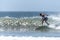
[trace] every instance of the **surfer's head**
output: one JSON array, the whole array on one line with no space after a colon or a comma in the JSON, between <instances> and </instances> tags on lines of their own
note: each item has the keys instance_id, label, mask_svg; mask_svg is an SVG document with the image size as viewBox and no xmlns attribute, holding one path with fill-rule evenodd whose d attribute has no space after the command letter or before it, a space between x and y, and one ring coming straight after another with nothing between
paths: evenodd
<instances>
[{"instance_id":1,"label":"surfer's head","mask_svg":"<svg viewBox=\"0 0 60 40\"><path fill-rule=\"evenodd\" d=\"M46 16L42 13L40 13L40 16L44 17Z\"/></svg>"},{"instance_id":2,"label":"surfer's head","mask_svg":"<svg viewBox=\"0 0 60 40\"><path fill-rule=\"evenodd\" d=\"M42 16L42 13L40 13L40 16Z\"/></svg>"}]
</instances>

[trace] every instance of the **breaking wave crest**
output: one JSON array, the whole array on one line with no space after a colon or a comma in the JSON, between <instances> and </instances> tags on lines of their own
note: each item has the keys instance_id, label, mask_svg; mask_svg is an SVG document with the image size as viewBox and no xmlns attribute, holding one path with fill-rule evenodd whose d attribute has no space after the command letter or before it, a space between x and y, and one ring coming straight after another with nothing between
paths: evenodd
<instances>
[{"instance_id":1,"label":"breaking wave crest","mask_svg":"<svg viewBox=\"0 0 60 40\"><path fill-rule=\"evenodd\" d=\"M39 16L27 17L16 18L7 16L5 17L0 17L0 31L18 31L22 32L31 31L37 31L35 29L40 26L41 26L41 18ZM48 22L50 23L49 28L58 29L60 29L59 27L60 25L59 26L60 23L58 19L57 21L58 17L54 16L49 16L49 18ZM45 22L44 25L46 25ZM47 29L47 28L46 27L46 29Z\"/></svg>"}]
</instances>

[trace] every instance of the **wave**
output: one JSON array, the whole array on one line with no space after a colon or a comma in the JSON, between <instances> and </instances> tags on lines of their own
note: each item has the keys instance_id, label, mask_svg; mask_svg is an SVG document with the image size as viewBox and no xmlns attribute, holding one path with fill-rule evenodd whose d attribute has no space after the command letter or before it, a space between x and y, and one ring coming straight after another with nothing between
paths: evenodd
<instances>
[{"instance_id":1,"label":"wave","mask_svg":"<svg viewBox=\"0 0 60 40\"><path fill-rule=\"evenodd\" d=\"M8 36L4 37L6 36L0 36L0 40L60 40L60 37L30 37L32 36L28 37L23 37L25 36L21 37L16 37Z\"/></svg>"},{"instance_id":2,"label":"wave","mask_svg":"<svg viewBox=\"0 0 60 40\"><path fill-rule=\"evenodd\" d=\"M40 26L42 25L41 22L41 17L39 16L27 17L22 17L18 18L6 16L4 17L0 17L0 31L18 31L22 32L29 31L37 31L35 29ZM58 24L60 24L59 20L60 20L58 16L53 16L51 15L47 17L49 17L48 23L49 22L50 23L49 28L58 29L60 29L60 25ZM46 23L43 24L46 25ZM46 27L46 29L47 29L47 28Z\"/></svg>"}]
</instances>

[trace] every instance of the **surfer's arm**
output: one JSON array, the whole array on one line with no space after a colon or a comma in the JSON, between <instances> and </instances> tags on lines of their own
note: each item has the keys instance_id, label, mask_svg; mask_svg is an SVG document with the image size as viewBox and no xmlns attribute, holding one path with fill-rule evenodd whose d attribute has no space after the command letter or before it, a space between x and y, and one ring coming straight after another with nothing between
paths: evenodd
<instances>
[{"instance_id":1,"label":"surfer's arm","mask_svg":"<svg viewBox=\"0 0 60 40\"><path fill-rule=\"evenodd\" d=\"M47 14L43 14L43 15L48 16Z\"/></svg>"},{"instance_id":2,"label":"surfer's arm","mask_svg":"<svg viewBox=\"0 0 60 40\"><path fill-rule=\"evenodd\" d=\"M49 16L47 14L43 13L41 14L47 16Z\"/></svg>"}]
</instances>

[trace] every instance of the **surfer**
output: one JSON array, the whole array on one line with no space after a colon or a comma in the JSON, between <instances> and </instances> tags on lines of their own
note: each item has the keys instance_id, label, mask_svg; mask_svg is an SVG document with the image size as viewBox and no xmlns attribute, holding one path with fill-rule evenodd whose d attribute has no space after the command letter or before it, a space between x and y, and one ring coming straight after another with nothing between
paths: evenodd
<instances>
[{"instance_id":1,"label":"surfer","mask_svg":"<svg viewBox=\"0 0 60 40\"><path fill-rule=\"evenodd\" d=\"M48 21L47 23L48 17L47 18L48 15L41 13L40 14L41 18L42 16L42 27L44 22L48 25L49 25Z\"/></svg>"}]
</instances>

